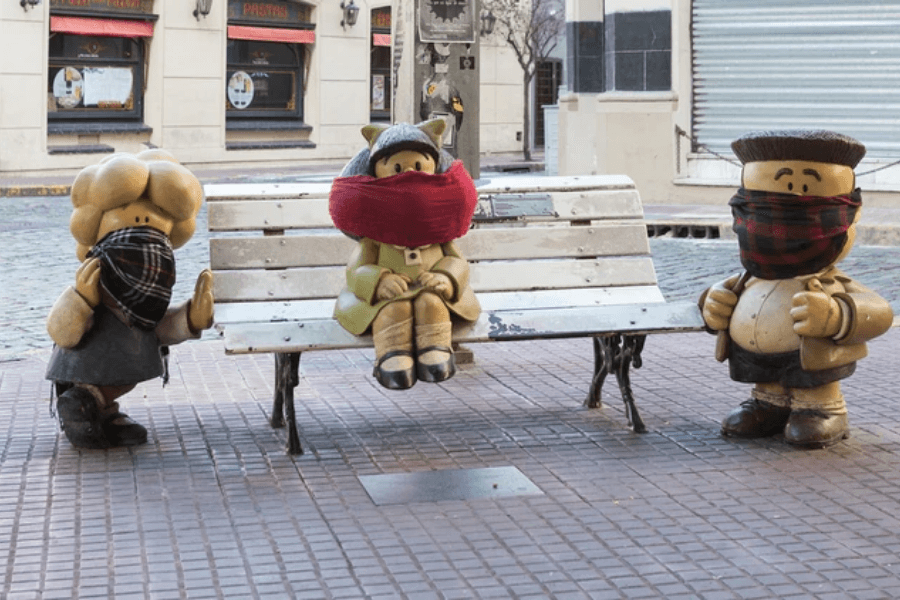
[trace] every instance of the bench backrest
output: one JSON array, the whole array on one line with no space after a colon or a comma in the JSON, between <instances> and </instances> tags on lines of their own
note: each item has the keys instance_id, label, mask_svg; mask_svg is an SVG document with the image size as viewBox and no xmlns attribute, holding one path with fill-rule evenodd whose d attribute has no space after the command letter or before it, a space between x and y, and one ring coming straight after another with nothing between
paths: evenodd
<instances>
[{"instance_id":1,"label":"bench backrest","mask_svg":"<svg viewBox=\"0 0 900 600\"><path fill-rule=\"evenodd\" d=\"M472 230L456 243L471 265L471 284L485 310L663 302L651 258L641 202L632 180L622 176L542 177L514 176L479 183L479 205ZM330 318L336 296L344 285L346 265L356 243L335 229L327 212L329 184L213 184L205 186L209 209L210 261L215 277L216 319L218 323Z\"/></svg>"}]
</instances>

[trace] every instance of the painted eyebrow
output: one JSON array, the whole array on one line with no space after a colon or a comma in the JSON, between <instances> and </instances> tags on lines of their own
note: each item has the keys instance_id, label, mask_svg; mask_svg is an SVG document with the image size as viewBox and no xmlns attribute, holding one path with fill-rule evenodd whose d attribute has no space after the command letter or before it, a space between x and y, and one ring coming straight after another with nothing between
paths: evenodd
<instances>
[{"instance_id":1,"label":"painted eyebrow","mask_svg":"<svg viewBox=\"0 0 900 600\"><path fill-rule=\"evenodd\" d=\"M781 168L776 174L774 179L777 181L781 176L786 175L793 175L793 170L789 168Z\"/></svg>"},{"instance_id":2,"label":"painted eyebrow","mask_svg":"<svg viewBox=\"0 0 900 600\"><path fill-rule=\"evenodd\" d=\"M803 170L803 174L815 177L820 183L822 179L820 175L816 170L809 168Z\"/></svg>"}]
</instances>

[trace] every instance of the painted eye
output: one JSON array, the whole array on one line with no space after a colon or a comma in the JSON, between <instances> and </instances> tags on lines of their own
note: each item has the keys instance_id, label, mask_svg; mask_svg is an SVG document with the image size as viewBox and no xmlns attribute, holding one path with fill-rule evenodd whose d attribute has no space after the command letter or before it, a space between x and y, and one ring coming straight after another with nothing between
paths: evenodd
<instances>
[{"instance_id":1,"label":"painted eye","mask_svg":"<svg viewBox=\"0 0 900 600\"><path fill-rule=\"evenodd\" d=\"M806 193L808 192L808 185L804 184L803 187L803 192Z\"/></svg>"},{"instance_id":2,"label":"painted eye","mask_svg":"<svg viewBox=\"0 0 900 600\"><path fill-rule=\"evenodd\" d=\"M792 191L793 189L793 183L788 183L788 185L787 187L789 191Z\"/></svg>"},{"instance_id":3,"label":"painted eye","mask_svg":"<svg viewBox=\"0 0 900 600\"><path fill-rule=\"evenodd\" d=\"M394 169L395 173L400 173L402 170L401 166L399 163L395 163L394 165Z\"/></svg>"},{"instance_id":4,"label":"painted eye","mask_svg":"<svg viewBox=\"0 0 900 600\"><path fill-rule=\"evenodd\" d=\"M417 171L421 171L422 169L421 164L418 160L415 164L415 170Z\"/></svg>"},{"instance_id":5,"label":"painted eye","mask_svg":"<svg viewBox=\"0 0 900 600\"><path fill-rule=\"evenodd\" d=\"M136 216L135 218L135 222L138 223L140 222L140 220L139 216Z\"/></svg>"},{"instance_id":6,"label":"painted eye","mask_svg":"<svg viewBox=\"0 0 900 600\"><path fill-rule=\"evenodd\" d=\"M145 219L145 223L149 223L149 216L146 216Z\"/></svg>"}]
</instances>

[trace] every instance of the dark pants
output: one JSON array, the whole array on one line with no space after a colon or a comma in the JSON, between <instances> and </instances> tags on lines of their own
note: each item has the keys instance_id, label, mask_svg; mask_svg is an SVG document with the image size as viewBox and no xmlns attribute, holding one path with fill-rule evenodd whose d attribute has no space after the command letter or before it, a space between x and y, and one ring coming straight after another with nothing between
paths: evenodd
<instances>
[{"instance_id":1,"label":"dark pants","mask_svg":"<svg viewBox=\"0 0 900 600\"><path fill-rule=\"evenodd\" d=\"M856 362L828 369L812 371L801 369L799 350L790 352L773 354L759 354L748 351L732 342L729 359L730 376L735 381L750 383L778 383L786 388L814 388L849 377L855 370Z\"/></svg>"}]
</instances>

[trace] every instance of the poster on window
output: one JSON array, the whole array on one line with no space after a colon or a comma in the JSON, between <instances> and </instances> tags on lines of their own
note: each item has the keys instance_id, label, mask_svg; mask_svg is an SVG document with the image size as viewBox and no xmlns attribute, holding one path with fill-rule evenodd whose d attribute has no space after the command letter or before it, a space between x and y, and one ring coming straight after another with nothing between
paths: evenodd
<instances>
[{"instance_id":1,"label":"poster on window","mask_svg":"<svg viewBox=\"0 0 900 600\"><path fill-rule=\"evenodd\" d=\"M67 66L59 69L54 77L53 86L53 94L58 108L65 109L72 109L81 104L83 97L84 81L80 72L74 67Z\"/></svg>"},{"instance_id":2,"label":"poster on window","mask_svg":"<svg viewBox=\"0 0 900 600\"><path fill-rule=\"evenodd\" d=\"M372 110L385 110L385 79L384 75L372 75Z\"/></svg>"},{"instance_id":3,"label":"poster on window","mask_svg":"<svg viewBox=\"0 0 900 600\"><path fill-rule=\"evenodd\" d=\"M104 109L117 109L130 108L133 86L133 76L130 68L103 67L85 67L83 71L84 83L84 106L94 106Z\"/></svg>"},{"instance_id":4,"label":"poster on window","mask_svg":"<svg viewBox=\"0 0 900 600\"><path fill-rule=\"evenodd\" d=\"M474 16L475 8L475 0L418 0L419 37L422 42L444 43L442 42L472 43L476 42L475 20Z\"/></svg>"},{"instance_id":5,"label":"poster on window","mask_svg":"<svg viewBox=\"0 0 900 600\"><path fill-rule=\"evenodd\" d=\"M235 109L245 109L252 103L254 96L254 84L249 74L244 71L236 71L229 80L227 91L228 100Z\"/></svg>"}]
</instances>

